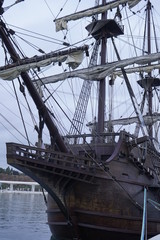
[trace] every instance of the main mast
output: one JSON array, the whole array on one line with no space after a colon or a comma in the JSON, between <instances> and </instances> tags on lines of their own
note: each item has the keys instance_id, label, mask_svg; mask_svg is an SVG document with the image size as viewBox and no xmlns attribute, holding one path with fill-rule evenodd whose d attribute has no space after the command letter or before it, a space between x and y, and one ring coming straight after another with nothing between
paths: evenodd
<instances>
[{"instance_id":1,"label":"main mast","mask_svg":"<svg viewBox=\"0 0 160 240\"><path fill-rule=\"evenodd\" d=\"M139 81L138 82L143 89L144 87L144 95L146 95L145 100L146 98L147 104L147 115L151 118L153 118L153 88L154 88L160 85L159 83L159 79L155 78L152 74L151 69L149 72L148 70L147 76L141 78L143 79ZM158 49L156 39L156 35L153 18L153 16L151 20L152 7L153 7L150 0L147 1L146 10L145 26L144 33L143 50L143 54L147 53L147 55L151 55L152 50L151 45L151 24L153 24L153 32L155 39L156 51L158 51ZM148 133L151 139L153 139L153 123L151 120L151 122L147 124L147 127ZM144 106L144 102L141 108L142 110L143 111ZM149 63L148 65L149 67L153 64ZM145 47L145 42L146 44L146 50Z\"/></svg>"},{"instance_id":2,"label":"main mast","mask_svg":"<svg viewBox=\"0 0 160 240\"><path fill-rule=\"evenodd\" d=\"M106 92L105 88L106 88L105 78L104 78L100 81L99 88L99 94L98 111L98 120L97 131L98 135L99 135L104 132L104 127L105 109L105 96ZM101 52L101 63L102 65L106 63L106 43L107 39L106 37L105 32L103 29L102 35ZM103 12L105 13L102 13L102 20L106 20L107 16L107 12ZM102 0L102 4L104 5L106 4L106 0Z\"/></svg>"},{"instance_id":3,"label":"main mast","mask_svg":"<svg viewBox=\"0 0 160 240\"><path fill-rule=\"evenodd\" d=\"M150 0L148 0L147 7L146 12L147 10L147 27L148 33L147 40L148 50L148 54L151 54L151 8L152 6ZM152 85L150 85L148 89L148 108L149 116L152 116ZM151 124L147 127L149 127L149 136L152 137L153 137L153 133L152 124ZM151 72L148 73L149 78L152 78Z\"/></svg>"}]
</instances>

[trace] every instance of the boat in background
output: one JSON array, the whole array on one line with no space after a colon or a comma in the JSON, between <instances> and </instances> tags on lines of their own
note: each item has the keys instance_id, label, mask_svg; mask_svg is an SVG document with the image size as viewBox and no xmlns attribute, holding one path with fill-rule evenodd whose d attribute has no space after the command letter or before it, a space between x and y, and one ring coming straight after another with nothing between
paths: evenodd
<instances>
[{"instance_id":1,"label":"boat in background","mask_svg":"<svg viewBox=\"0 0 160 240\"><path fill-rule=\"evenodd\" d=\"M127 239L134 240L140 239L142 225L144 190L147 189L147 220L146 237L152 237L160 233L160 212L157 208L160 197L160 160L159 129L160 125L159 90L160 85L159 72L160 66L159 62L160 54L158 47L157 26L154 21L156 10L154 3L158 4L156 0L123 0L101 1L95 0L95 6L86 9L86 3L79 1L75 12L72 5L65 3L54 19L60 48L48 53L41 48L36 48L42 55L28 57L21 50L15 40L17 34L1 18L0 27L0 35L4 52L5 65L0 68L0 77L5 80L13 80L14 90L18 85L25 100L31 98L35 104L36 110L27 102L28 111L31 115L37 139L36 144L31 144L22 112L21 115L28 144L15 143L11 142L7 143L7 163L25 173L42 186L48 193L47 210L49 227L52 233L52 240L107 240ZM67 13L72 11L75 13L59 17L65 8ZM5 9L1 3L1 14L5 17ZM30 45L35 48L35 44L31 41ZM63 30L63 39L59 32ZM35 111L39 112L35 120ZM18 105L21 105L16 94ZM79 11L80 6L85 7ZM70 38L72 32L74 39ZM44 138L49 140L46 144ZM82 32L83 38L79 39ZM15 1L16 4L22 1Z\"/></svg>"}]
</instances>

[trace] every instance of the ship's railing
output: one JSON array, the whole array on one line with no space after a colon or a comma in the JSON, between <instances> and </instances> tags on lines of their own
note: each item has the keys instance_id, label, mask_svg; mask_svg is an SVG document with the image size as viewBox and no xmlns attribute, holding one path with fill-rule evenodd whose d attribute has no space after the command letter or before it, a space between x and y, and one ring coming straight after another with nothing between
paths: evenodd
<instances>
[{"instance_id":1,"label":"ship's railing","mask_svg":"<svg viewBox=\"0 0 160 240\"><path fill-rule=\"evenodd\" d=\"M91 134L87 134L73 135L67 135L63 137L67 140L65 141L69 141L69 144L86 144L90 143L90 144L94 143L98 143L117 142L119 138L120 134L121 133L102 133L98 135Z\"/></svg>"},{"instance_id":2,"label":"ship's railing","mask_svg":"<svg viewBox=\"0 0 160 240\"><path fill-rule=\"evenodd\" d=\"M120 131L122 132L103 133L96 135L92 133L86 134L72 135L68 135L64 136L64 140L65 138L66 142L69 142L69 144L89 144L108 143L117 143L119 139L120 136L126 139L127 137L129 142L135 139L136 139L134 135L130 134L125 131Z\"/></svg>"},{"instance_id":3,"label":"ship's railing","mask_svg":"<svg viewBox=\"0 0 160 240\"><path fill-rule=\"evenodd\" d=\"M97 168L98 170L98 165L91 159L83 157L79 157L75 156L72 154L59 152L55 151L52 149L43 149L35 147L28 146L14 143L7 143L7 158L14 159L20 159L20 160L24 159L29 160L29 159L39 162L37 161L42 161L50 163L52 163L55 165L63 167L63 166L75 169L75 168L80 169L85 169L85 171L89 171Z\"/></svg>"},{"instance_id":4,"label":"ship's railing","mask_svg":"<svg viewBox=\"0 0 160 240\"><path fill-rule=\"evenodd\" d=\"M23 144L11 143L7 143L7 158L14 159L24 159L28 160L30 159L33 161L41 161L45 162L52 163L55 165L67 166L70 168L83 168L87 170L99 169L99 163L97 163L91 155L82 156L78 156L70 153L65 153L56 151L50 147L44 149L31 146L21 145ZM122 140L123 138L129 141L132 139L133 141L133 136L127 133L122 131L121 133L114 133L113 136L120 136ZM85 142L84 138L93 136L90 134L84 134L77 137L82 137ZM110 136L110 135L106 133L107 134L101 134L105 136Z\"/></svg>"}]
</instances>

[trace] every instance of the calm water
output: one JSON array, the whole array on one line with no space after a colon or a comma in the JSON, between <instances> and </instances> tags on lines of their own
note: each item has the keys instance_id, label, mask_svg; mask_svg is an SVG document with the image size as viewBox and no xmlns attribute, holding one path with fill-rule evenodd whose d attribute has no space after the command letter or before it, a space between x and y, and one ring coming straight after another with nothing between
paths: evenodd
<instances>
[{"instance_id":1,"label":"calm water","mask_svg":"<svg viewBox=\"0 0 160 240\"><path fill-rule=\"evenodd\" d=\"M44 202L42 194L34 194L12 193L0 193L0 240L50 240L51 233L50 232L49 227L46 223L47 221L46 206Z\"/></svg>"}]
</instances>

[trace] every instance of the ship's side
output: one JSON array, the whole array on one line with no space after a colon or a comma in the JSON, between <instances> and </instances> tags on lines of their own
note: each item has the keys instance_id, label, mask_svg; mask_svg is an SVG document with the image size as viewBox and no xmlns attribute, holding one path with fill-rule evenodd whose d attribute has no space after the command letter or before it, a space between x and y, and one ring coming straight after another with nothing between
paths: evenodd
<instances>
[{"instance_id":1,"label":"ship's side","mask_svg":"<svg viewBox=\"0 0 160 240\"><path fill-rule=\"evenodd\" d=\"M142 210L130 199L126 195L123 190L112 181L108 180L98 180L96 186L91 186L90 184L76 183L68 195L66 203L68 206L68 210L74 223L71 223L65 219L63 215L54 203L52 199L49 198L48 212L48 223L55 239L73 239L77 237L77 239L95 239L93 240L101 239L105 240L106 238L115 240L120 239L139 239L141 234L142 222ZM148 207L148 211L150 212L148 216L148 237L159 233L159 228L160 224L159 217L152 207ZM132 195L136 192L139 198L143 198L143 187L133 184L128 184L124 183L123 187L132 188Z\"/></svg>"},{"instance_id":2,"label":"ship's side","mask_svg":"<svg viewBox=\"0 0 160 240\"><path fill-rule=\"evenodd\" d=\"M24 147L16 148L14 144L8 144L8 163L22 170L40 182L41 184L50 186L49 192L52 196L48 195L48 203L47 207L48 221L54 239L58 240L65 239L105 239L138 239L141 234L143 209L143 204L144 188L147 188L147 199L152 199L153 202L157 202L159 198L159 185L157 176L158 168L159 155L155 149L151 147L146 138L141 138L136 141L125 132L121 132L118 142L110 142L97 144L93 141L89 147L83 143L83 152L82 150L82 144L73 144L72 148L79 156L62 155L57 155L53 152L37 152L33 155L33 149L26 151ZM148 203L147 209L148 237L158 234L160 227L160 213L152 204ZM100 150L102 159L95 159L95 162L90 161ZM41 155L43 161L39 160Z\"/></svg>"}]
</instances>

